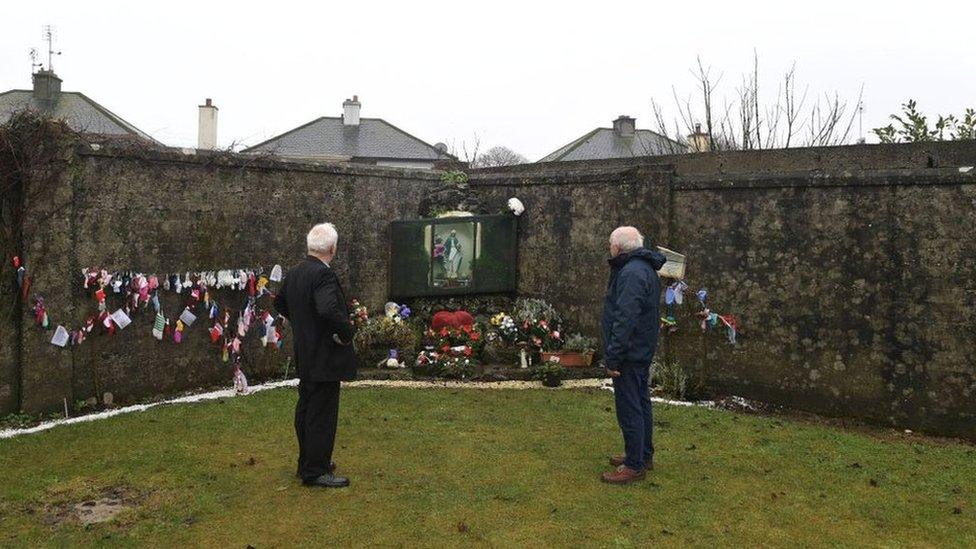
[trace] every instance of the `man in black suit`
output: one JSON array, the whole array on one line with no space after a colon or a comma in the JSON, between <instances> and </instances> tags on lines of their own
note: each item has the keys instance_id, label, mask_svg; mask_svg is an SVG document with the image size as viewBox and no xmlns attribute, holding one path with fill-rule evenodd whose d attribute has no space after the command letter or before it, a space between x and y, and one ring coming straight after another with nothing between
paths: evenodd
<instances>
[{"instance_id":1,"label":"man in black suit","mask_svg":"<svg viewBox=\"0 0 976 549\"><path fill-rule=\"evenodd\" d=\"M337 277L330 264L336 253L338 235L333 224L325 223L314 226L307 236L308 255L304 261L289 270L274 301L275 309L290 322L294 336L294 353L299 382L299 395L295 416L295 428L299 447L298 474L305 486L344 487L349 485L349 479L335 475L335 465L332 460L338 417L340 382L355 379L358 362L352 343L354 332L350 321L344 294Z\"/></svg>"}]
</instances>

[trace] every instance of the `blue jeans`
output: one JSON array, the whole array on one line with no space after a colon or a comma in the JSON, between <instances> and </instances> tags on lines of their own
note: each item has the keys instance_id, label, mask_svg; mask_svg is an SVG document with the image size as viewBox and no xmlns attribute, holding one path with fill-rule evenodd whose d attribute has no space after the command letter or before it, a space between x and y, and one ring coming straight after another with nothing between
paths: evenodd
<instances>
[{"instance_id":1,"label":"blue jeans","mask_svg":"<svg viewBox=\"0 0 976 549\"><path fill-rule=\"evenodd\" d=\"M623 436L625 449L625 466L641 472L653 459L653 424L652 405L649 393L649 384L650 370L649 366L623 365L619 368L620 376L612 378L617 419Z\"/></svg>"}]
</instances>

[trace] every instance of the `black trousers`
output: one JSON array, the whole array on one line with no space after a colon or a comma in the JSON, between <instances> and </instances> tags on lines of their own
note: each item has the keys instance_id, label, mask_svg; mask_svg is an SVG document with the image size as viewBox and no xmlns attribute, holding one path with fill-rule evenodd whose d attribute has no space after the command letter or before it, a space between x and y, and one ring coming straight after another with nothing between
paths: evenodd
<instances>
[{"instance_id":1,"label":"black trousers","mask_svg":"<svg viewBox=\"0 0 976 549\"><path fill-rule=\"evenodd\" d=\"M298 469L299 476L306 481L312 480L328 472L328 466L332 459L337 427L340 389L340 382L314 382L301 380L298 387L299 396L295 413L295 428L299 446Z\"/></svg>"}]
</instances>

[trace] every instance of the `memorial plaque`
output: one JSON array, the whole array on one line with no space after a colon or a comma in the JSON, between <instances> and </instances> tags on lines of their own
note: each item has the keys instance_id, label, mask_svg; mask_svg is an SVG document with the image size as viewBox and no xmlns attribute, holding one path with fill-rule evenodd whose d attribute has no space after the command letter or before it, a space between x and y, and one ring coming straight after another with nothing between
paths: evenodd
<instances>
[{"instance_id":1,"label":"memorial plaque","mask_svg":"<svg viewBox=\"0 0 976 549\"><path fill-rule=\"evenodd\" d=\"M679 280L683 279L685 275L686 259L685 255L663 247L658 246L657 249L664 254L667 260L663 267L658 272L659 276L677 279Z\"/></svg>"}]
</instances>

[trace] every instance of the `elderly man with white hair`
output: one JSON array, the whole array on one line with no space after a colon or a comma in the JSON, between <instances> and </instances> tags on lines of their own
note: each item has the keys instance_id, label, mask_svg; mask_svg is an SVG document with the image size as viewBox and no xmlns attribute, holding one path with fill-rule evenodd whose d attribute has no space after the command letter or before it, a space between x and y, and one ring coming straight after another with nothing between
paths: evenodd
<instances>
[{"instance_id":1,"label":"elderly man with white hair","mask_svg":"<svg viewBox=\"0 0 976 549\"><path fill-rule=\"evenodd\" d=\"M342 487L350 485L348 478L335 476L335 464L332 460L338 418L340 381L355 379L358 362L352 343L354 333L349 317L345 295L337 277L330 265L336 254L338 237L335 227L328 222L312 227L307 236L307 258L289 270L274 301L275 309L288 320L293 330L295 363L299 379L299 394L295 416L295 427L299 450L297 474L305 485L321 487Z\"/></svg>"},{"instance_id":2,"label":"elderly man with white hair","mask_svg":"<svg viewBox=\"0 0 976 549\"><path fill-rule=\"evenodd\" d=\"M657 345L660 317L660 281L657 273L667 260L662 253L644 248L644 236L634 227L624 226L613 231L609 240L611 273L604 305L602 325L605 363L608 375L612 377L617 419L624 438L624 454L611 457L610 462L616 469L601 476L605 483L624 484L644 479L647 469L653 468L653 422L649 386L650 368Z\"/></svg>"}]
</instances>

